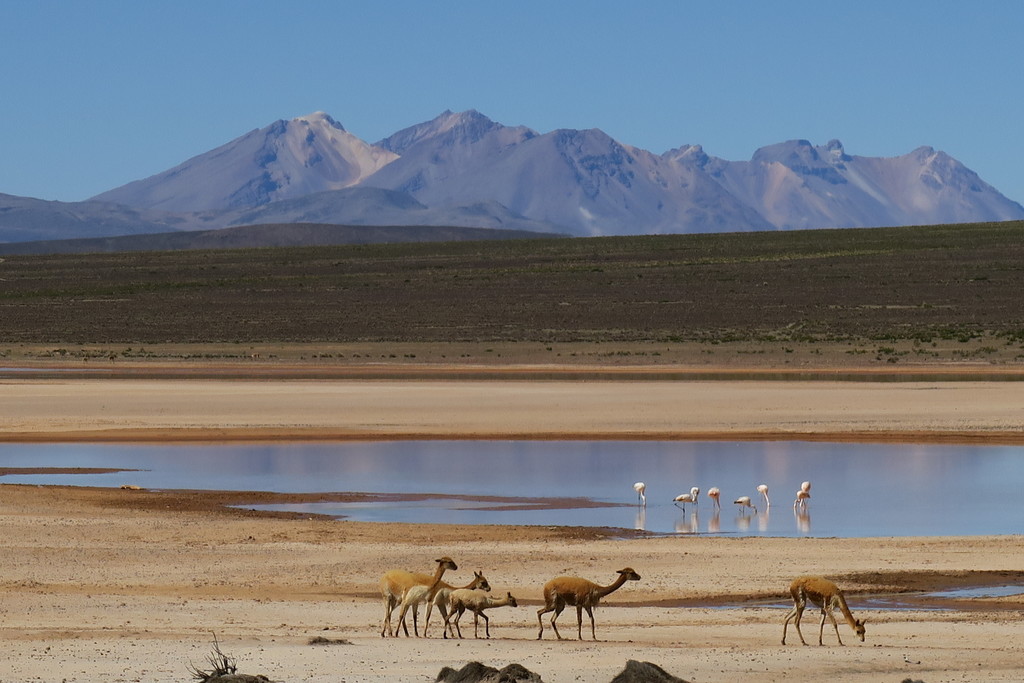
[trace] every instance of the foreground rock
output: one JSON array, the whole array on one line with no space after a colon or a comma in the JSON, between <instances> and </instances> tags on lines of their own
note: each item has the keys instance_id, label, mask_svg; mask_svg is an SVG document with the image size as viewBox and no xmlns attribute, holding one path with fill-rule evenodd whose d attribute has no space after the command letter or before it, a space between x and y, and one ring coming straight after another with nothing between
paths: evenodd
<instances>
[{"instance_id":1,"label":"foreground rock","mask_svg":"<svg viewBox=\"0 0 1024 683\"><path fill-rule=\"evenodd\" d=\"M629 660L625 668L610 683L688 683L683 679L673 676L660 667L650 662L640 662L633 660Z\"/></svg>"},{"instance_id":2,"label":"foreground rock","mask_svg":"<svg viewBox=\"0 0 1024 683\"><path fill-rule=\"evenodd\" d=\"M470 662L457 671L449 667L444 667L435 679L435 683L543 683L541 677L518 664L513 663L499 670L478 662ZM615 676L610 683L689 683L683 679L673 676L660 667L652 663L629 660L622 672Z\"/></svg>"},{"instance_id":3,"label":"foreground rock","mask_svg":"<svg viewBox=\"0 0 1024 683\"><path fill-rule=\"evenodd\" d=\"M510 664L500 670L491 667L478 662L469 662L459 670L455 670L450 667L443 667L434 683L543 683L542 678L537 674L516 663Z\"/></svg>"}]
</instances>

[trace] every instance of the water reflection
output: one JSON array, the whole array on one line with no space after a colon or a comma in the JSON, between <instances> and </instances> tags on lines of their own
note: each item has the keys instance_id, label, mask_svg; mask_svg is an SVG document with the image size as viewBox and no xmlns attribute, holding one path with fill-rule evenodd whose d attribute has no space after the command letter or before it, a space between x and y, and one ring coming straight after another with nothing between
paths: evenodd
<instances>
[{"instance_id":1,"label":"water reflection","mask_svg":"<svg viewBox=\"0 0 1024 683\"><path fill-rule=\"evenodd\" d=\"M1024 525L1024 511L1006 510L1002 501L1015 499L1024 484L1024 448L803 443L599 442L382 442L370 443L158 446L91 444L0 444L0 467L101 467L145 470L112 474L1 477L0 483L51 483L106 486L136 485L148 488L191 488L304 492L338 491L553 498L580 497L599 502L601 507L553 510L479 509L464 505L389 504L382 507L311 507L307 510L381 521L440 521L463 524L563 524L633 528L659 533L698 533L791 536L863 536L1017 534ZM804 481L814 481L814 497L785 514L769 515L768 499L757 488L762 484L772 491L799 491ZM968 506L952 507L934 491L985 489L988 494ZM693 487L708 491L697 503L687 502L685 513L673 504L672 497ZM731 502L746 497L750 505L719 513L712 490ZM646 506L632 485L638 480L645 482ZM814 524L809 512L814 500Z\"/></svg>"},{"instance_id":2,"label":"water reflection","mask_svg":"<svg viewBox=\"0 0 1024 683\"><path fill-rule=\"evenodd\" d=\"M711 518L708 525L708 533L716 534L721 532L720 509L716 508L713 511Z\"/></svg>"},{"instance_id":3,"label":"water reflection","mask_svg":"<svg viewBox=\"0 0 1024 683\"><path fill-rule=\"evenodd\" d=\"M799 533L805 535L810 535L811 531L811 519L809 509L805 506L794 508L794 515L796 523L796 528Z\"/></svg>"},{"instance_id":4,"label":"water reflection","mask_svg":"<svg viewBox=\"0 0 1024 683\"><path fill-rule=\"evenodd\" d=\"M763 533L768 531L769 527L769 523L770 513L767 508L762 512L757 515L758 526L758 530Z\"/></svg>"},{"instance_id":5,"label":"water reflection","mask_svg":"<svg viewBox=\"0 0 1024 683\"><path fill-rule=\"evenodd\" d=\"M682 534L695 534L700 532L699 517L699 513L695 508L688 515L684 510L680 515L675 524L675 532Z\"/></svg>"},{"instance_id":6,"label":"water reflection","mask_svg":"<svg viewBox=\"0 0 1024 683\"><path fill-rule=\"evenodd\" d=\"M638 506L634 526L634 530L646 531L646 506Z\"/></svg>"}]
</instances>

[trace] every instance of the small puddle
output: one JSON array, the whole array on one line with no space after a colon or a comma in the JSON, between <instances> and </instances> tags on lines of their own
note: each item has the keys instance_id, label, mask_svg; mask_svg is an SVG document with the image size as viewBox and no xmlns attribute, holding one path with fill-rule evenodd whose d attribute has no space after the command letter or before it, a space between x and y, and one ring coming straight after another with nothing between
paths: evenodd
<instances>
[{"instance_id":1,"label":"small puddle","mask_svg":"<svg viewBox=\"0 0 1024 683\"><path fill-rule=\"evenodd\" d=\"M943 599L959 600L963 599L1008 597L1018 595L1024 595L1024 586L1018 585L1003 585L998 586L970 587L937 592L927 594L928 597Z\"/></svg>"}]
</instances>

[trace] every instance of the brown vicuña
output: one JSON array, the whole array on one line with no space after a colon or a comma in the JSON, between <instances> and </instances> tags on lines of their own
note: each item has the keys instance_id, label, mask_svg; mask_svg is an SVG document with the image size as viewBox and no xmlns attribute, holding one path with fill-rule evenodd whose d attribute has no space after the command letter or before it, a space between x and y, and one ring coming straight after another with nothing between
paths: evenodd
<instances>
[{"instance_id":1,"label":"brown vicu\u00f1a","mask_svg":"<svg viewBox=\"0 0 1024 683\"><path fill-rule=\"evenodd\" d=\"M506 606L518 607L518 603L509 591L503 599L471 590L459 589L452 592L450 598L451 611L446 619L446 630L448 626L448 620L453 616L454 628L461 640L462 636L459 621L466 609L474 613L474 637L478 639L478 620L481 616L485 622L485 636L490 639L489 628L489 620L484 611L492 608Z\"/></svg>"},{"instance_id":2,"label":"brown vicu\u00f1a","mask_svg":"<svg viewBox=\"0 0 1024 683\"><path fill-rule=\"evenodd\" d=\"M405 617L407 611L411 606L414 624L414 634L418 637L417 613L419 604L427 603L423 637L427 637L427 629L432 607L436 605L445 623L444 637L448 638L448 630L447 626L449 615L448 606L451 593L459 589L490 591L490 586L487 580L481 572L477 571L471 581L465 585L457 587L443 581L438 585L433 599L428 601L431 586L423 585L416 585L407 589L401 600L402 609L399 624L408 638L408 632ZM396 635L398 630L396 626Z\"/></svg>"},{"instance_id":3,"label":"brown vicu\u00f1a","mask_svg":"<svg viewBox=\"0 0 1024 683\"><path fill-rule=\"evenodd\" d=\"M865 638L865 622L854 618L841 591L835 583L819 576L801 576L791 583L790 590L795 606L785 619L782 641L785 645L787 627L792 619L802 644L806 645L800 629L801 617L808 601L821 608L822 613L819 631L819 645L823 645L823 630L826 617L830 619L836 633L839 645L843 645L839 635L838 626L832 611L837 607L841 610L847 622L863 642Z\"/></svg>"},{"instance_id":4,"label":"brown vicu\u00f1a","mask_svg":"<svg viewBox=\"0 0 1024 683\"><path fill-rule=\"evenodd\" d=\"M618 570L619 577L610 586L601 586L583 578L568 576L557 577L547 582L543 589L545 605L538 612L539 633L537 638L541 640L543 633L542 615L554 611L550 623L558 639L563 639L557 630L556 619L567 605L575 606L577 611L578 629L578 639L582 641L582 611L585 609L590 617L592 630L592 638L596 640L595 624L592 609L599 603L600 599L618 589L627 581L641 578L631 567Z\"/></svg>"},{"instance_id":5,"label":"brown vicu\u00f1a","mask_svg":"<svg viewBox=\"0 0 1024 683\"><path fill-rule=\"evenodd\" d=\"M457 564L449 557L445 556L436 560L438 567L433 575L416 573L403 570L390 570L383 575L380 580L380 587L385 609L385 613L382 628L381 636L397 636L397 626L394 633L390 632L391 616L395 608L409 588L416 585L425 585L432 588L439 584L443 575L446 570L457 570Z\"/></svg>"}]
</instances>

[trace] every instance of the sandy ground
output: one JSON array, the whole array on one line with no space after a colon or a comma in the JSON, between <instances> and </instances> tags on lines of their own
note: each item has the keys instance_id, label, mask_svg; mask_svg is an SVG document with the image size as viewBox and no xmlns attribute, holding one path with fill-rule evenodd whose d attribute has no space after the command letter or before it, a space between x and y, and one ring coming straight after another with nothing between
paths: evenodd
<instances>
[{"instance_id":1,"label":"sandy ground","mask_svg":"<svg viewBox=\"0 0 1024 683\"><path fill-rule=\"evenodd\" d=\"M649 367L646 379L632 379L645 370L633 368L625 380L611 372L573 370L565 380L553 371L525 370L497 378L493 369L471 379L463 378L464 369L417 379L391 379L378 367L374 379L364 379L357 369L342 376L285 378L265 372L242 378L205 373L163 376L158 369L144 368L131 378L105 378L99 375L23 379L16 373L0 374L0 440L328 439L421 438L558 439L704 439L708 438L904 440L909 432L922 440L974 439L1024 444L1024 381L970 381L971 374L946 375L935 381L873 381L878 375L863 373L860 381L836 381L819 372L814 380L800 380L781 372L776 380L702 379L700 373L684 379L658 380L672 373Z\"/></svg>"},{"instance_id":2,"label":"sandy ground","mask_svg":"<svg viewBox=\"0 0 1024 683\"><path fill-rule=\"evenodd\" d=\"M476 660L498 667L517 661L552 683L610 680L631 659L654 662L678 677L697 682L756 680L767 681L1024 681L1024 598L1014 597L937 602L916 593L946 586L1024 583L1024 553L1020 537L779 539L701 537L625 538L585 529L370 524L320 519L274 517L219 507L226 495L5 485L0 486L0 681L187 681L189 664L206 669L214 635L244 673L261 673L280 681L433 681L441 668ZM1000 381L890 382L560 379L234 379L205 376L158 378L144 372L134 379L0 377L0 440L110 439L575 438L788 438L987 441L1024 444L1024 383ZM376 581L390 567L429 572L438 556L451 556L460 568L445 577L460 585L482 570L498 595L511 590L521 605L491 611L491 639L473 639L470 619L463 618L464 640L443 640L434 615L429 638L380 638L383 612ZM808 611L803 633L812 646L802 647L791 628L789 645L780 644L788 582L799 573L823 573L845 586L853 613L867 620L867 641L861 644L841 622L842 649L827 630L824 649L816 645L817 617ZM627 565L643 577L606 597L596 612L598 642L575 640L575 613L568 609L558 621L565 641L555 641L549 627L537 642L537 612L545 580L567 572L608 584ZM870 597L902 594L908 609L879 609ZM347 640L348 644L309 645L316 636Z\"/></svg>"}]
</instances>

